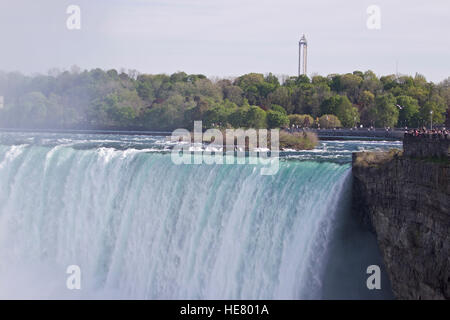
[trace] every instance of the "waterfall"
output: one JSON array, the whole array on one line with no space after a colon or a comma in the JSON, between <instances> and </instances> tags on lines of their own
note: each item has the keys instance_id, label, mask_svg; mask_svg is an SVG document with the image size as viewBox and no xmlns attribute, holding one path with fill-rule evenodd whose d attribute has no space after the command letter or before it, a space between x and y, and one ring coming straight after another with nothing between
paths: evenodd
<instances>
[{"instance_id":1,"label":"waterfall","mask_svg":"<svg viewBox=\"0 0 450 320\"><path fill-rule=\"evenodd\" d=\"M120 150L104 147L82 149L62 145L50 146L24 145L0 146L0 298L126 298L149 299L286 299L319 298L322 293L325 264L334 222L341 208L339 204L349 177L350 165L325 162L282 160L277 175L263 176L256 165L174 165L169 155L133 149ZM66 267L77 264L81 269L82 291L66 289Z\"/></svg>"}]
</instances>

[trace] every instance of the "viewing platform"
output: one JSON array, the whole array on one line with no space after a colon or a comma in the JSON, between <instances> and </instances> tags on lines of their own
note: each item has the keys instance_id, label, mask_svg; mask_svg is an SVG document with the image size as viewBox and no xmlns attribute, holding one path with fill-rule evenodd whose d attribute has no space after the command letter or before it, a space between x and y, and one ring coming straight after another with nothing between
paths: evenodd
<instances>
[{"instance_id":1,"label":"viewing platform","mask_svg":"<svg viewBox=\"0 0 450 320\"><path fill-rule=\"evenodd\" d=\"M405 156L419 158L450 158L450 134L434 133L430 133L420 134L416 135L412 133L405 133L403 140L403 151Z\"/></svg>"},{"instance_id":2,"label":"viewing platform","mask_svg":"<svg viewBox=\"0 0 450 320\"><path fill-rule=\"evenodd\" d=\"M337 128L335 129L309 129L309 131L315 132L321 140L337 140L353 138L354 139L370 139L393 140L402 140L403 138L404 130L397 129L393 130L392 129L388 130L380 128L375 129L361 128L355 128L351 129L343 128Z\"/></svg>"}]
</instances>

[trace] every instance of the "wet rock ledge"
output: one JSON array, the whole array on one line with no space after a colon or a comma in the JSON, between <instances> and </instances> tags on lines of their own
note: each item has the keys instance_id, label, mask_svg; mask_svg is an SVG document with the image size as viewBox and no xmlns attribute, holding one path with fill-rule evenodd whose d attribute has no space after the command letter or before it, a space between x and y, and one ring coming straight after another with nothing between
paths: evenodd
<instances>
[{"instance_id":1,"label":"wet rock ledge","mask_svg":"<svg viewBox=\"0 0 450 320\"><path fill-rule=\"evenodd\" d=\"M353 154L353 211L361 222L375 233L382 254L395 296L399 299L450 299L450 162L448 156L448 141L444 141L447 147L430 148L430 141L426 140L424 145L414 139L411 144L407 140L404 144L405 156L399 149L388 152L361 152ZM428 155L424 149L443 150L440 154Z\"/></svg>"}]
</instances>

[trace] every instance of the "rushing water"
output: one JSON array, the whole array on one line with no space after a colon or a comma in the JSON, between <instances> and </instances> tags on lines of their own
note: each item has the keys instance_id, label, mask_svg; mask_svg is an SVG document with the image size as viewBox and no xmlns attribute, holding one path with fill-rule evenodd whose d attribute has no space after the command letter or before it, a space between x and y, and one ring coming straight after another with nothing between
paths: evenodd
<instances>
[{"instance_id":1,"label":"rushing water","mask_svg":"<svg viewBox=\"0 0 450 320\"><path fill-rule=\"evenodd\" d=\"M366 267L371 264L382 264L374 237L355 223L349 209L351 198L351 151L382 149L401 146L399 142L325 141L312 151L282 153L278 174L271 176L260 175L257 165L174 165L169 153L171 145L164 137L111 135L0 133L0 298L127 298L150 299L290 299L313 298L391 298L389 284L383 272L383 291L369 291L366 287ZM68 265L79 265L82 273L82 290L67 290L66 285Z\"/></svg>"}]
</instances>

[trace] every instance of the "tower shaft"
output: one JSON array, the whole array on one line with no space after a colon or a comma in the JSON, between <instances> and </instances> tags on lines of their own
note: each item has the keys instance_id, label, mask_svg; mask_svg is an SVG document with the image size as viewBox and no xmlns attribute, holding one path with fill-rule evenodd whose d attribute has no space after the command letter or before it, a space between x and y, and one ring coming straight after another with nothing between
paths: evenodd
<instances>
[{"instance_id":1,"label":"tower shaft","mask_svg":"<svg viewBox=\"0 0 450 320\"><path fill-rule=\"evenodd\" d=\"M299 76L303 74L306 75L307 73L307 42L305 36L306 35L303 35L299 43L299 59L298 74Z\"/></svg>"},{"instance_id":2,"label":"tower shaft","mask_svg":"<svg viewBox=\"0 0 450 320\"><path fill-rule=\"evenodd\" d=\"M305 43L303 53L303 74L306 75L307 73L307 46Z\"/></svg>"}]
</instances>

